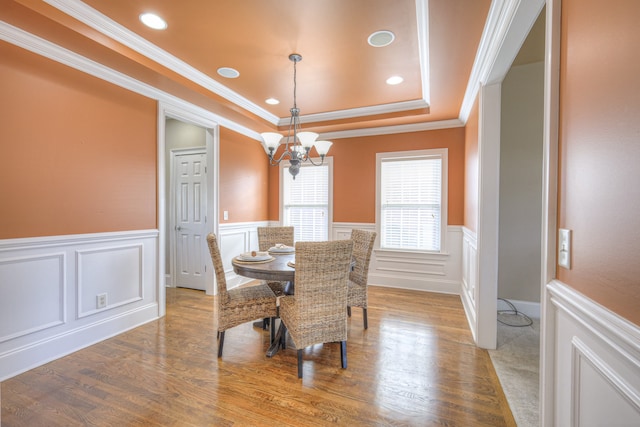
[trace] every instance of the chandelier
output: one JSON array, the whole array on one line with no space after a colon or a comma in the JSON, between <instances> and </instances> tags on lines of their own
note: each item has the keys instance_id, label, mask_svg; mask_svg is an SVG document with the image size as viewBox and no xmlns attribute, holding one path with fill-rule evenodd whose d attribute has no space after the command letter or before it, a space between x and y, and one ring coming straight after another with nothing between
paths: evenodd
<instances>
[{"instance_id":1,"label":"chandelier","mask_svg":"<svg viewBox=\"0 0 640 427\"><path fill-rule=\"evenodd\" d=\"M274 166L278 164L283 160L288 159L290 164L289 171L294 180L299 171L301 163L307 161L316 166L323 165L324 159L332 144L330 141L316 141L319 135L313 132L301 131L300 124L300 111L296 103L296 64L302 60L302 56L295 53L289 54L289 60L294 63L293 107L290 109L291 115L288 132L286 137L284 150L278 158L275 158L275 153L281 142L283 135L273 132L261 133L264 143L265 150L269 157L269 161L270 165ZM309 154L312 147L314 147L321 158L321 163L315 163Z\"/></svg>"}]
</instances>

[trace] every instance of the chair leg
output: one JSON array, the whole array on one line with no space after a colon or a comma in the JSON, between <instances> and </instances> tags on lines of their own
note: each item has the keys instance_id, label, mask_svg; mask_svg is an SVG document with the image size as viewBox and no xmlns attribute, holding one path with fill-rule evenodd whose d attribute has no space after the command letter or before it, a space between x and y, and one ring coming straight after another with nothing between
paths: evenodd
<instances>
[{"instance_id":1,"label":"chair leg","mask_svg":"<svg viewBox=\"0 0 640 427\"><path fill-rule=\"evenodd\" d=\"M349 306L347 306L347 311L348 317L351 317L351 307Z\"/></svg>"},{"instance_id":2,"label":"chair leg","mask_svg":"<svg viewBox=\"0 0 640 427\"><path fill-rule=\"evenodd\" d=\"M297 362L298 374L298 378L302 378L303 374L302 367L302 349L298 349L297 352Z\"/></svg>"},{"instance_id":3,"label":"chair leg","mask_svg":"<svg viewBox=\"0 0 640 427\"><path fill-rule=\"evenodd\" d=\"M368 329L368 325L367 310L366 308L363 308L363 313L364 329Z\"/></svg>"},{"instance_id":4,"label":"chair leg","mask_svg":"<svg viewBox=\"0 0 640 427\"><path fill-rule=\"evenodd\" d=\"M219 333L218 353L218 357L219 359L222 355L224 341L225 331L222 331L220 332Z\"/></svg>"},{"instance_id":5,"label":"chair leg","mask_svg":"<svg viewBox=\"0 0 640 427\"><path fill-rule=\"evenodd\" d=\"M347 358L346 341L341 341L341 365L343 369L346 369L347 367Z\"/></svg>"}]
</instances>

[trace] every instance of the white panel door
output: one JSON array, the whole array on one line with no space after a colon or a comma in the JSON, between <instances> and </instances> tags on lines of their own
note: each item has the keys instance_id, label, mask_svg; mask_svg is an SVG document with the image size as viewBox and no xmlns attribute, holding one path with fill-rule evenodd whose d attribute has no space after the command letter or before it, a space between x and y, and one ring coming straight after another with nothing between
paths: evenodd
<instances>
[{"instance_id":1,"label":"white panel door","mask_svg":"<svg viewBox=\"0 0 640 427\"><path fill-rule=\"evenodd\" d=\"M175 286L206 290L206 279L205 270L207 250L206 245L206 206L207 202L206 169L206 154L177 154L174 162L175 196L175 267Z\"/></svg>"}]
</instances>

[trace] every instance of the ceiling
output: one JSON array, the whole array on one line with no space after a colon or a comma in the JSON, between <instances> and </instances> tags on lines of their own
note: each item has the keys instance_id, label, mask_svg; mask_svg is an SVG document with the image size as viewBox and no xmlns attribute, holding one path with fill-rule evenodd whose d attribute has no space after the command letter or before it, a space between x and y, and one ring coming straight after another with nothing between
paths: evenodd
<instances>
[{"instance_id":1,"label":"ceiling","mask_svg":"<svg viewBox=\"0 0 640 427\"><path fill-rule=\"evenodd\" d=\"M118 67L134 77L151 71L161 77L158 82L170 80L173 86L179 85L226 106L237 115L247 119L244 124L259 132L269 128L286 126L293 101L293 64L288 58L290 53L299 53L304 58L297 65L297 104L300 109L304 127L321 133L458 119L491 0L187 0L180 1L158 0L46 0L47 5L31 0L16 0L23 6L99 44L99 48L84 47L90 57L100 51L103 59L118 55L128 60ZM367 42L368 36L379 29L394 32L395 40L386 47L372 47ZM140 22L139 15L145 12L154 12L166 20L168 27L161 31L148 28ZM222 77L216 71L221 67L231 67L239 71L239 77L231 79ZM392 75L401 75L405 81L393 87L384 82ZM265 100L272 97L280 100L280 105L268 105Z\"/></svg>"}]
</instances>

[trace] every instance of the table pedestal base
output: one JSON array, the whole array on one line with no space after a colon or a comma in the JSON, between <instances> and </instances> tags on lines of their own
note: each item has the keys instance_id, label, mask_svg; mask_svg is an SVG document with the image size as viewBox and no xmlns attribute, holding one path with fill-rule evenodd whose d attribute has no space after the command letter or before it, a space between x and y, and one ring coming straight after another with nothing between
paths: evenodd
<instances>
[{"instance_id":1,"label":"table pedestal base","mask_svg":"<svg viewBox=\"0 0 640 427\"><path fill-rule=\"evenodd\" d=\"M270 346L266 353L267 357L273 357L279 351L283 334L284 334L284 326L281 320L278 329L274 337L273 338Z\"/></svg>"}]
</instances>

